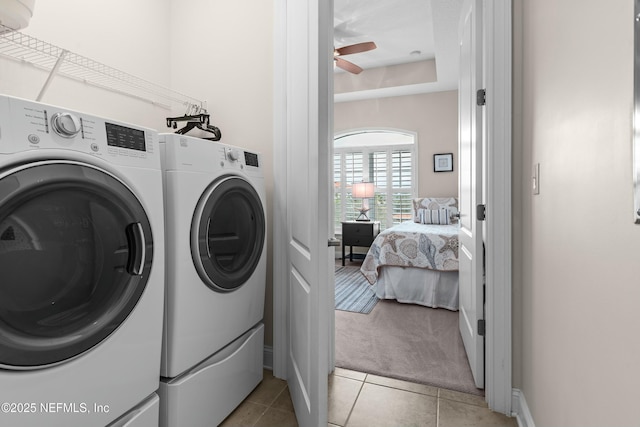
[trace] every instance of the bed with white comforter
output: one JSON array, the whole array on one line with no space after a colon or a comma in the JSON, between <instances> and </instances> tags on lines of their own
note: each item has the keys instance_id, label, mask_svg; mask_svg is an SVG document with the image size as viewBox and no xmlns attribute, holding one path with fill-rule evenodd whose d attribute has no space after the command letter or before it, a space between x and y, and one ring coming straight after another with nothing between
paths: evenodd
<instances>
[{"instance_id":1,"label":"bed with white comforter","mask_svg":"<svg viewBox=\"0 0 640 427\"><path fill-rule=\"evenodd\" d=\"M379 299L393 299L405 303L413 303L435 308L445 308L451 310L458 310L458 238L459 224L424 224L413 221L408 221L382 231L376 238L369 250L361 267L361 272L374 287ZM441 205L445 203L449 206L457 205L457 199L415 199L413 204L418 207L414 213L414 218L422 217L419 207L437 201Z\"/></svg>"}]
</instances>

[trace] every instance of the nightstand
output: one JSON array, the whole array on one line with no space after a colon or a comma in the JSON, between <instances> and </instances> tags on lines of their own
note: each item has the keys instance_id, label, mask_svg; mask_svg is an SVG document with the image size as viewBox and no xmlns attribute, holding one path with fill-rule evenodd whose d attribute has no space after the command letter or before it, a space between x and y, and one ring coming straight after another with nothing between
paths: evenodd
<instances>
[{"instance_id":1,"label":"nightstand","mask_svg":"<svg viewBox=\"0 0 640 427\"><path fill-rule=\"evenodd\" d=\"M350 261L353 261L353 246L365 247L369 248L380 231L380 221L347 221L342 223L342 265L345 266L345 247L350 246Z\"/></svg>"}]
</instances>

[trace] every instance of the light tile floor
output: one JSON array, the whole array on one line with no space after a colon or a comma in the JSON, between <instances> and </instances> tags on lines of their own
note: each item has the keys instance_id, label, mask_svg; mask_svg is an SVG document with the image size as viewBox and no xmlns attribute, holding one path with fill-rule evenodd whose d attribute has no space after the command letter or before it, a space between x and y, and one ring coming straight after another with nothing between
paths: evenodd
<instances>
[{"instance_id":1,"label":"light tile floor","mask_svg":"<svg viewBox=\"0 0 640 427\"><path fill-rule=\"evenodd\" d=\"M494 412L488 408L482 397L343 369L337 367L335 372L329 377L329 401L328 426L357 427L361 426L372 427L412 426L427 427L517 427L516 420ZM273 377L271 370L264 370L264 380L220 426L226 427L245 426L270 427L282 427L297 426L297 424L286 381Z\"/></svg>"}]
</instances>

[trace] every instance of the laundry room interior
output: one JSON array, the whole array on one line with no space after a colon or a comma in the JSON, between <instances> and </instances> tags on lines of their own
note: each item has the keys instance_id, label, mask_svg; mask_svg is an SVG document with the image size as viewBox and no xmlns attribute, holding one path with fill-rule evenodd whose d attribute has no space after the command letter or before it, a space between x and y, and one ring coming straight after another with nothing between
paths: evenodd
<instances>
[{"instance_id":1,"label":"laundry room interior","mask_svg":"<svg viewBox=\"0 0 640 427\"><path fill-rule=\"evenodd\" d=\"M15 406L15 410L37 409L31 418L10 413L12 427L49 426L168 427L220 425L237 408L250 412L251 407L238 406L252 391L261 411L249 425L298 425L295 397L287 378L276 376L285 360L282 335L296 332L295 303L288 301L289 279L278 275L284 258L276 239L284 237L281 177L291 158L282 160L282 118L283 88L290 81L278 73L282 53L282 4L297 8L293 2L174 0L0 0L0 25L4 6L25 18L16 32L0 26L0 201L5 170L23 167L21 163L45 161L47 150L54 150L55 162L86 164L83 171L104 170L126 185L147 211L153 231L153 252L147 231L127 225L125 238L130 252L125 270L141 277L153 256L152 285L157 300L159 268L164 274L164 310L125 316L105 339L111 346L97 345L76 355L39 366L8 366L0 360L0 385L6 377L22 388L17 396L29 404L29 387L42 386L37 398L54 407ZM371 125L371 120L422 134L414 163L422 169L414 180L412 197L456 198L458 188L457 81L437 77L435 62L423 61L415 70L428 69L428 84L441 85L437 90L414 97L407 105L390 96L385 101L349 99L342 93L329 124L344 134ZM398 395L383 400L405 404L401 412L423 417L447 416L447 411L436 412L431 409L444 404L452 419L469 409L492 425L515 426L515 419L489 409L481 389L465 366L465 391L407 381L407 376L391 379L371 373L349 378L353 371L339 368L307 401L324 403L330 425L348 426L373 415L359 391L375 388ZM138 390L122 385L98 392L92 382L110 378L115 382L128 350L137 351L129 338L119 339L124 330L130 336L142 330L149 331L138 359L157 346L141 376L157 364L156 388L150 388L148 374ZM237 280L224 273L213 279L205 255L215 257L216 245L202 242L216 239L235 246L234 235L256 243L237 250L244 258L240 263L224 252L218 257L223 270L229 265L240 272ZM134 173L120 177L121 161L144 165L146 159L155 179L137 187ZM75 392L60 397L54 391L78 365L97 376L74 378ZM3 142L24 133L25 154L4 151ZM233 180L240 181L223 209L206 202L207 196L218 203ZM313 372L318 351L310 344L301 368ZM75 412L84 413L82 394L100 416L89 422ZM458 310L449 311L446 330L457 337ZM246 221L256 227L216 228L216 214L221 222ZM91 123L101 124L94 144L83 144ZM469 364L459 339L452 347L463 364ZM342 237L338 228L346 216L329 225L328 236ZM435 171L436 153L444 153L445 171ZM342 73L336 82L361 84L351 74ZM114 365L101 372L97 361L113 357ZM14 393L0 386L0 401L14 398ZM133 140L134 146L112 148L113 141ZM338 249L328 264L332 274L340 259ZM164 210L153 203L164 186ZM82 67L87 66L107 76L83 75ZM139 308L153 304L145 290ZM12 238L16 222L0 230ZM180 147L191 148L191 158L181 158ZM156 229L160 215L168 225L163 232ZM184 121L186 116L206 117L206 122ZM328 352L335 351L335 336L327 339ZM81 64L75 77L68 77L77 59ZM242 412L239 417L224 425L243 425ZM405 396L427 401L428 409ZM112 82L123 77L127 84L113 87ZM65 158L67 148L81 152ZM200 289L190 290L186 282L199 284ZM123 369L134 379L135 367ZM333 275L326 278L333 295ZM24 4L32 5L33 13L25 13ZM307 216L291 215L304 224ZM262 285L246 284L261 277ZM44 112L44 130L37 124ZM368 84L379 85L374 74ZM405 208L403 220L412 218ZM433 139L427 149L427 132ZM38 112L30 122L32 108Z\"/></svg>"},{"instance_id":2,"label":"laundry room interior","mask_svg":"<svg viewBox=\"0 0 640 427\"><path fill-rule=\"evenodd\" d=\"M13 11L21 18L17 32L0 26L0 112L11 116L0 123L0 171L16 166L11 152L2 148L2 138L27 134L29 156L19 161L44 161L52 146L56 161L87 162L89 166L112 171L102 160L114 160L113 172L117 180L120 160L163 170L156 189L163 190L165 233L157 232L158 207L132 191L157 220L152 221L153 251L148 234L126 230L131 253L145 245L140 255L129 255L128 263L150 264L153 256L154 294L158 298L157 270L164 268L164 313L147 313L143 322L132 315L103 340L113 342L111 349L99 344L72 357L39 366L20 367L23 377L7 374L22 387L18 396L27 402L36 383L44 385L38 398L55 404L44 412L39 402L30 418L17 413L6 419L17 427L25 427L42 423L53 426L163 427L225 425L298 425L286 378L277 378L274 357L279 323L274 317L278 292L273 286L280 260L274 259L274 236L282 219L275 214L277 162L277 95L281 76L277 76L278 7L269 1L137 0L54 1L0 0L0 24L16 23L1 12ZM440 85L433 93L371 101L344 98L352 85L380 86L375 75L354 81L358 66L340 58L337 83L340 100L336 105L336 135L377 123L415 131L415 165L431 163L433 153L450 153L450 173L457 155L457 74L437 79L435 61L422 60L398 81ZM150 356L146 372L158 363L157 389L150 389L146 375L144 392L122 385L98 394L90 380L76 379L77 388L60 402L51 388L59 387L65 375L75 375L76 363L88 371L99 366L92 354L108 359L118 352L118 361L98 375L116 379L125 347L114 338L128 327L130 335L147 324L147 342L138 357ZM353 370L338 368L322 398L331 400L327 413L330 425L345 426L358 396L353 386L364 387L366 382L347 377L362 374L369 386L424 395L435 405L428 379L417 385L412 370L391 380L374 369L368 377L356 366ZM458 174L424 170L415 177L409 197L417 197L418 186L432 197L456 198ZM444 401L486 408L482 390L474 385L461 341L456 338L453 349L464 366L464 387L451 386ZM75 406L83 395L93 405L109 407L87 424L77 413L87 409ZM262 412L248 424L240 404L251 393ZM457 278L447 328L457 337ZM419 418L432 415L430 410L414 404L409 410ZM237 240L250 240L233 255L220 248L235 245ZM418 133L431 135L428 149L418 149ZM92 123L108 129L85 137ZM350 212L337 215L335 225L350 218ZM10 391L0 389L0 401L12 398ZM88 153L65 158L66 149ZM404 348L404 359L420 350ZM152 339L157 341L158 354L151 352ZM328 232L343 238L338 227ZM90 149L82 144L86 139L94 141ZM143 131L145 142L134 135ZM410 218L405 205L402 218ZM457 9L451 27L457 26ZM459 367L449 368L458 377ZM446 388L446 381L433 386ZM401 394L391 400L404 401Z\"/></svg>"},{"instance_id":3,"label":"laundry room interior","mask_svg":"<svg viewBox=\"0 0 640 427\"><path fill-rule=\"evenodd\" d=\"M161 373L177 381L167 381L148 399L149 390L134 403L127 402L139 389L94 392L102 385L78 387L74 395L56 394L48 389L65 385L49 376L62 377L75 362L53 362L44 369L25 368L19 391L0 390L3 401L15 396L28 400L28 384L46 391L32 395L55 405L43 414L44 406L13 409L40 414L7 418L9 425L78 425L140 426L217 425L263 380L263 352L273 344L272 296L271 205L273 186L273 3L251 2L249 14L246 2L225 2L150 0L134 1L63 1L1 0L0 5L0 24L15 24L1 29L0 65L1 113L22 123L23 110L37 110L34 121L53 117L59 127L29 132L31 136L39 132L41 153L52 144L72 145L90 129L88 123L107 124L106 140L133 138L142 148L135 147L132 154L117 154L147 161L154 167L165 141L156 135L194 127L189 136L174 140L177 147L188 142L191 149L201 148L201 163L224 164L227 181L219 185L230 189L229 175L238 175L246 188L228 190L231 196L214 196L219 187L206 190L211 198L230 207L200 206L203 215L219 215L218 222L233 222L231 217L241 217L246 209L248 222L260 222L255 230L212 230L214 219L203 218L203 235L234 233L252 241L242 260L229 260L227 254L220 255L223 276L233 268L244 272L238 284L223 284L228 277L214 279L209 294L226 295L217 303L202 309L213 316L208 320L195 307L208 297L179 295L175 298L196 298L180 308L165 307L166 318L181 317L175 326L162 325L162 315L139 320L133 313L106 340L116 341L129 322L137 322L137 329L146 328L159 345L161 329L165 331ZM126 236L133 248L141 237L147 248L138 258L129 254L129 261L148 265L153 255L152 283L163 268L172 274L168 255L180 257L164 245L163 232L157 230L157 215L163 208L151 204L155 191L132 187L132 192L141 202L151 220L153 231L153 252L147 229L139 236L135 230ZM191 406L172 407L179 399L189 399L189 393L202 396L202 389L179 387L197 363L216 352L221 369L204 366L215 377L222 396L214 406L194 398ZM221 341L198 353L190 350L176 355L186 339L193 348L199 346L186 323L197 315L209 333ZM107 77L68 77L68 64L77 60ZM72 359L79 364L93 354L122 363L100 345ZM0 127L5 140L26 130L1 122ZM102 137L99 128L91 148L100 156ZM101 415L90 422L76 414L101 410ZM151 303L149 290L144 291L139 310ZM13 167L14 158L3 154L3 168ZM129 86L114 87L110 83L124 77ZM160 365L159 354L147 359L150 366ZM38 65L39 57L54 58L47 66ZM215 267L200 265L202 278ZM77 393L98 406L85 407ZM200 123L180 119L188 115L199 117ZM61 67L53 72L56 54L60 56ZM82 153L59 161L83 160ZM175 244L190 258L188 239L185 247ZM247 339L239 344L226 344L240 336ZM158 297L157 283L149 284L154 296ZM231 368L227 360L236 360L241 365ZM123 346L116 350L124 357L128 348ZM151 193L148 201L136 191ZM118 376L108 368L101 375ZM144 139L135 139L138 131L145 133ZM161 191L164 182L158 179L156 188ZM228 326L239 316L237 328ZM252 280L260 283L240 286ZM168 172L167 185L173 184ZM227 330L227 337L216 331ZM138 366L132 371L146 372ZM121 393L122 399L109 397Z\"/></svg>"},{"instance_id":4,"label":"laundry room interior","mask_svg":"<svg viewBox=\"0 0 640 427\"><path fill-rule=\"evenodd\" d=\"M426 425L522 426L549 425L638 425L640 340L637 336L640 227L640 0L618 2L531 0L0 0L0 427L137 427ZM377 67L367 65L366 54L384 49L349 53L340 43L369 32L410 27L390 13L402 7L448 10L456 20L428 19L456 36L445 42L463 67L448 75L434 49L432 59ZM399 248L408 264L420 255L464 254L466 265L449 260L459 307L437 308L400 300L389 291L403 266L378 271L386 278L373 283L361 271L370 252L387 253ZM383 233L397 222L463 222L463 206L475 229L466 243L451 236L426 244ZM452 368L421 369L420 374L464 375L465 389L419 380L414 365L398 363L395 377L374 371L397 360L378 354L382 336L389 354L419 355L418 362L435 353ZM350 271L374 298L343 298L348 309L338 309L338 273ZM376 146L356 140L335 149L337 139L370 132L397 133L398 140ZM354 24L380 7L388 13L362 33ZM396 211L392 162L405 183ZM445 316L423 328L423 311ZM412 61L423 53L414 48L402 50ZM336 16L334 6L341 5L352 15ZM451 341L431 340L433 330ZM406 159L417 172L405 174Z\"/></svg>"},{"instance_id":5,"label":"laundry room interior","mask_svg":"<svg viewBox=\"0 0 640 427\"><path fill-rule=\"evenodd\" d=\"M201 100L213 124L223 132L223 142L259 152L263 161L268 204L270 203L273 183L272 172L273 120L273 5L268 2L251 2L252 13L246 13L246 5L241 2L169 1L146 0L131 2L123 0L101 0L89 2L63 0L36 2L31 20L21 32L35 38L185 95L185 99ZM82 82L59 76L53 79L42 98L42 102L151 128L159 132L172 132L165 118L185 115L189 106L172 103L171 108L154 105L153 99L140 99ZM41 91L49 75L49 70L41 70L27 63L0 57L0 93L34 101ZM266 306L271 307L271 254L268 250ZM265 310L265 342L272 342L271 311ZM272 227L268 226L269 248Z\"/></svg>"}]
</instances>

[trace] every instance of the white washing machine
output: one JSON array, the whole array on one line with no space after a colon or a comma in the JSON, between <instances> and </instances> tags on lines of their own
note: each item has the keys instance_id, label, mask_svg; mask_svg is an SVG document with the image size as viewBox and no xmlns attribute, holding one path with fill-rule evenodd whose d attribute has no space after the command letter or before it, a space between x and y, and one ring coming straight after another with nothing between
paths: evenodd
<instances>
[{"instance_id":1,"label":"white washing machine","mask_svg":"<svg viewBox=\"0 0 640 427\"><path fill-rule=\"evenodd\" d=\"M0 403L0 426L146 426L158 417L159 406L154 393L158 389L163 315L164 236L162 181L157 133L151 130L39 103L0 95Z\"/></svg>"},{"instance_id":2,"label":"white washing machine","mask_svg":"<svg viewBox=\"0 0 640 427\"><path fill-rule=\"evenodd\" d=\"M161 426L211 426L221 422L253 389L262 379L264 328L262 324L266 281L266 206L262 159L259 154L216 142L175 134L159 134L164 173L167 265L166 274L165 320L160 387Z\"/></svg>"}]
</instances>

